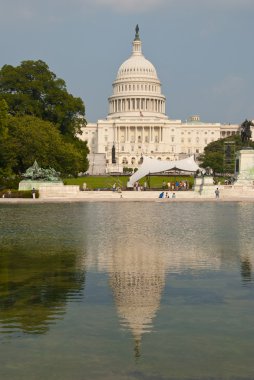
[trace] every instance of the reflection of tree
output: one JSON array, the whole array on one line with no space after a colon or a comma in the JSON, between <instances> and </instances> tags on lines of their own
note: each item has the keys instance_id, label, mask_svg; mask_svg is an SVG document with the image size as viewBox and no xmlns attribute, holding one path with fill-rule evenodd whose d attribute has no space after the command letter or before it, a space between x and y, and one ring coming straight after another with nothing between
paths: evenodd
<instances>
[{"instance_id":1,"label":"reflection of tree","mask_svg":"<svg viewBox=\"0 0 254 380\"><path fill-rule=\"evenodd\" d=\"M246 256L242 258L241 263L241 272L242 278L244 282L250 282L252 279L252 265L248 256Z\"/></svg>"},{"instance_id":2,"label":"reflection of tree","mask_svg":"<svg viewBox=\"0 0 254 380\"><path fill-rule=\"evenodd\" d=\"M60 318L65 312L65 306L68 300L81 298L85 280L85 275L84 271L79 271L77 265L77 253L58 250L48 254L45 252L21 253L16 250L14 251L6 250L1 252L0 257L0 296L1 300L0 319L5 331L13 331L20 329L27 333L45 333L53 321Z\"/></svg>"}]
</instances>

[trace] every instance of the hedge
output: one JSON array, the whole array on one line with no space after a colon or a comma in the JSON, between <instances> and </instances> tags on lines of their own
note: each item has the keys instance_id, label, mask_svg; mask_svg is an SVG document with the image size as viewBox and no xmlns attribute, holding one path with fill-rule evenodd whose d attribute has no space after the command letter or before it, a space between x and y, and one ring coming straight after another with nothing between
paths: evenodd
<instances>
[{"instance_id":1,"label":"hedge","mask_svg":"<svg viewBox=\"0 0 254 380\"><path fill-rule=\"evenodd\" d=\"M0 191L0 198L32 198L32 190L28 190L24 191L23 189L22 191L16 190L12 190L6 189ZM36 198L39 198L39 193L37 189L35 194Z\"/></svg>"}]
</instances>

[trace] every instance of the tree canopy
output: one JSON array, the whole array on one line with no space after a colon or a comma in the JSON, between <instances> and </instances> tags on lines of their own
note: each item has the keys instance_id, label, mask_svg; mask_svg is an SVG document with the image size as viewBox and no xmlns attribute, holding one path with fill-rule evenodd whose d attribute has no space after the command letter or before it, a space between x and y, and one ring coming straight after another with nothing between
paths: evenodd
<instances>
[{"instance_id":1,"label":"tree canopy","mask_svg":"<svg viewBox=\"0 0 254 380\"><path fill-rule=\"evenodd\" d=\"M40 119L33 116L20 116L18 117L12 117L8 129L8 138L0 140L0 148L2 159L2 167L7 167L11 164L13 173L20 174L24 172L36 159L41 167L52 167L63 175L68 174L76 175L80 172L86 170L88 165L86 157L87 153L86 143L74 139L70 142L56 129L52 123Z\"/></svg>"},{"instance_id":2,"label":"tree canopy","mask_svg":"<svg viewBox=\"0 0 254 380\"><path fill-rule=\"evenodd\" d=\"M229 137L212 142L205 147L204 152L199 158L202 167L209 167L213 169L215 173L234 173L235 152L242 149L246 144L243 143L239 135L235 135ZM232 148L227 163L226 156L226 147L228 144L232 144ZM254 142L250 141L250 146L254 148Z\"/></svg>"},{"instance_id":3,"label":"tree canopy","mask_svg":"<svg viewBox=\"0 0 254 380\"><path fill-rule=\"evenodd\" d=\"M75 135L80 132L80 119L85 123L85 108L83 102L80 98L75 97L67 92L65 81L57 77L54 73L50 71L46 63L41 60L34 61L29 60L21 62L19 66L15 67L8 65L4 65L0 71L0 99L4 99L8 105L10 114L14 116L25 115L31 115L47 121L53 122L59 129L62 134L66 134Z\"/></svg>"},{"instance_id":4,"label":"tree canopy","mask_svg":"<svg viewBox=\"0 0 254 380\"><path fill-rule=\"evenodd\" d=\"M22 173L37 160L40 166L45 168L52 167L63 175L76 175L87 170L88 166L87 156L88 150L86 142L79 140L77 135L81 130L81 125L86 123L84 116L85 108L82 100L68 93L64 80L57 78L55 74L49 70L47 64L40 60L38 61L24 61L18 66L4 65L0 71L0 182L6 183L5 179Z\"/></svg>"}]
</instances>

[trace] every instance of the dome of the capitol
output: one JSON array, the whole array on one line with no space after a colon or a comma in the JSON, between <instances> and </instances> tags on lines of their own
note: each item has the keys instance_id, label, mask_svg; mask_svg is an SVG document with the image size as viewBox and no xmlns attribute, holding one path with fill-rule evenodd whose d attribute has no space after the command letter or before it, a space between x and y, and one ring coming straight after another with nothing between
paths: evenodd
<instances>
[{"instance_id":1,"label":"dome of the capitol","mask_svg":"<svg viewBox=\"0 0 254 380\"><path fill-rule=\"evenodd\" d=\"M131 56L121 64L117 73L116 79L113 83L113 93L109 100L109 111L108 118L131 118L135 117L166 118L165 111L165 97L161 92L161 84L154 66L150 61L145 58L142 52L142 43L139 34L139 28L137 24L135 37L132 45L133 47Z\"/></svg>"},{"instance_id":2,"label":"dome of the capitol","mask_svg":"<svg viewBox=\"0 0 254 380\"><path fill-rule=\"evenodd\" d=\"M156 70L152 63L146 59L143 55L133 55L123 63L120 67L117 74L117 79L123 79L131 77L133 78L136 77L147 77L150 79L158 79L157 75Z\"/></svg>"}]
</instances>

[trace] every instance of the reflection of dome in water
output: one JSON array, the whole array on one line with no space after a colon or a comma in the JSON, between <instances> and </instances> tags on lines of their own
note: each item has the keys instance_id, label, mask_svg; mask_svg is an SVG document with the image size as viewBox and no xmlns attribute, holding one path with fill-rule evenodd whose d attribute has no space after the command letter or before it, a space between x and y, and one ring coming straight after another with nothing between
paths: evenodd
<instances>
[{"instance_id":1,"label":"reflection of dome in water","mask_svg":"<svg viewBox=\"0 0 254 380\"><path fill-rule=\"evenodd\" d=\"M112 260L112 265L110 269L110 282L117 308L118 314L120 318L121 325L125 328L130 329L135 340L136 346L136 356L140 356L139 348L141 340L143 334L152 331L153 321L160 306L160 301L165 282L165 265L163 260L156 250L150 252L143 250L141 246L132 250L119 248L113 255Z\"/></svg>"}]
</instances>

